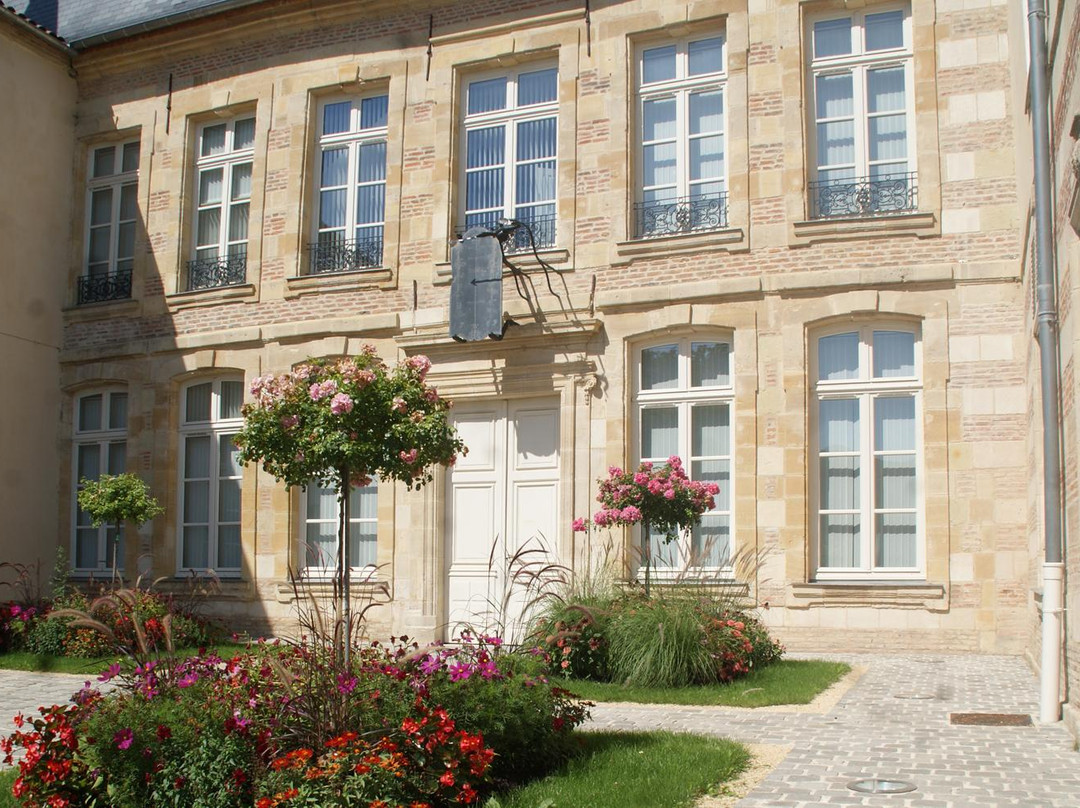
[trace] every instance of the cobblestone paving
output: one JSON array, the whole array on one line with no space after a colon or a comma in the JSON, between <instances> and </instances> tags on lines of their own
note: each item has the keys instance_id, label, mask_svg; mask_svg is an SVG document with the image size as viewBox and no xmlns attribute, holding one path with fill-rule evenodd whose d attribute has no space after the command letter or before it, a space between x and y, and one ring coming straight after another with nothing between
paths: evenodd
<instances>
[{"instance_id":1,"label":"cobblestone paving","mask_svg":"<svg viewBox=\"0 0 1080 808\"><path fill-rule=\"evenodd\" d=\"M960 656L836 656L830 657L868 668L852 689L827 713L766 712L743 709L601 704L594 708L591 726L598 729L663 729L719 735L746 742L793 745L791 753L737 805L741 808L800 808L825 805L948 808L1023 806L1030 808L1077 808L1080 804L1080 754L1074 751L1073 739L1061 724L1021 727L953 726L948 721L951 712L1023 713L1038 717L1037 682L1023 661L1014 657ZM866 795L847 789L849 781L873 777L902 779L918 786L909 794Z\"/></svg>"}]
</instances>

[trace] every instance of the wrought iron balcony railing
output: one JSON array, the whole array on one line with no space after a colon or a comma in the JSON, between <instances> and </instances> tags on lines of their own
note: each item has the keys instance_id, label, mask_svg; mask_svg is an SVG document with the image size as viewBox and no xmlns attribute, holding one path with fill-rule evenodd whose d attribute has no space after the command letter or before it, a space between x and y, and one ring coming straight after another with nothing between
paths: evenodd
<instances>
[{"instance_id":1,"label":"wrought iron balcony railing","mask_svg":"<svg viewBox=\"0 0 1080 808\"><path fill-rule=\"evenodd\" d=\"M878 216L917 210L917 172L905 172L874 177L862 177L850 179L809 182L810 219Z\"/></svg>"},{"instance_id":2,"label":"wrought iron balcony railing","mask_svg":"<svg viewBox=\"0 0 1080 808\"><path fill-rule=\"evenodd\" d=\"M556 214L546 214L520 218L519 221L531 228L537 250L555 246L556 228ZM531 252L533 246L529 236L529 232L524 226L515 230L511 236L504 244L504 251L508 254ZM477 221L456 229L456 234L459 239L467 229L478 225L495 229L498 219L493 219L489 221Z\"/></svg>"},{"instance_id":3,"label":"wrought iron balcony railing","mask_svg":"<svg viewBox=\"0 0 1080 808\"><path fill-rule=\"evenodd\" d=\"M190 260L187 264L187 291L191 291L244 284L246 279L246 252L229 256L214 258Z\"/></svg>"},{"instance_id":4,"label":"wrought iron balcony railing","mask_svg":"<svg viewBox=\"0 0 1080 808\"><path fill-rule=\"evenodd\" d=\"M663 201L641 202L635 204L636 238L648 238L720 229L727 226L727 191L693 197L686 197Z\"/></svg>"},{"instance_id":5,"label":"wrought iron balcony railing","mask_svg":"<svg viewBox=\"0 0 1080 808\"><path fill-rule=\"evenodd\" d=\"M340 240L309 244L309 274L319 274L341 272L382 266L383 256L383 239L381 234L361 239Z\"/></svg>"},{"instance_id":6,"label":"wrought iron balcony railing","mask_svg":"<svg viewBox=\"0 0 1080 808\"><path fill-rule=\"evenodd\" d=\"M105 274L79 277L77 291L79 304L85 304L115 300L130 299L132 289L132 269L127 269Z\"/></svg>"}]
</instances>

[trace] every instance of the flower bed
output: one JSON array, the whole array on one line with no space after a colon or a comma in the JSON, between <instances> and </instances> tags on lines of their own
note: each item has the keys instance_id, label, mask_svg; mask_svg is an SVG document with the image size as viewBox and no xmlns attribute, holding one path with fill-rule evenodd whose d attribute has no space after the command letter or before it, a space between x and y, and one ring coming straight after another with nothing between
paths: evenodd
<instances>
[{"instance_id":1,"label":"flower bed","mask_svg":"<svg viewBox=\"0 0 1080 808\"><path fill-rule=\"evenodd\" d=\"M106 697L86 687L69 706L44 708L38 720L19 719L17 732L2 743L9 763L16 748L26 749L14 791L29 808L181 806L227 808L244 806L341 805L429 807L475 803L496 785L540 773L564 758L569 732L584 720L587 709L545 678L542 656L502 653L497 639L467 637L460 647L422 649L405 641L359 648L346 668L331 649L315 644L254 649L224 661L212 655L140 665L132 675L117 675L118 689Z\"/></svg>"}]
</instances>

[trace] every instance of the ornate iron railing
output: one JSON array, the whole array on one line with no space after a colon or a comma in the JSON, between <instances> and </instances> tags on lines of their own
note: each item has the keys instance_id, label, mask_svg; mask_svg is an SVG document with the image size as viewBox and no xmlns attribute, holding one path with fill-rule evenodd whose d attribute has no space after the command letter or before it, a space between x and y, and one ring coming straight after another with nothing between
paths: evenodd
<instances>
[{"instance_id":1,"label":"ornate iron railing","mask_svg":"<svg viewBox=\"0 0 1080 808\"><path fill-rule=\"evenodd\" d=\"M381 235L358 239L312 243L308 245L310 274L321 274L348 271L382 266L383 256L383 239Z\"/></svg>"},{"instance_id":2,"label":"ornate iron railing","mask_svg":"<svg viewBox=\"0 0 1080 808\"><path fill-rule=\"evenodd\" d=\"M810 219L878 216L917 210L917 172L904 172L872 178L864 177L850 179L809 182Z\"/></svg>"},{"instance_id":3,"label":"ornate iron railing","mask_svg":"<svg viewBox=\"0 0 1080 808\"><path fill-rule=\"evenodd\" d=\"M666 201L640 202L635 204L636 238L646 238L720 229L727 225L727 191L693 197L685 197Z\"/></svg>"},{"instance_id":4,"label":"ornate iron railing","mask_svg":"<svg viewBox=\"0 0 1080 808\"><path fill-rule=\"evenodd\" d=\"M78 281L78 303L83 304L130 298L132 289L132 269L127 269L105 274L80 277Z\"/></svg>"},{"instance_id":5,"label":"ornate iron railing","mask_svg":"<svg viewBox=\"0 0 1080 808\"><path fill-rule=\"evenodd\" d=\"M552 247L556 244L556 214L532 215L518 220L531 229L536 248L541 249ZM533 244L530 240L529 232L524 226L515 230L504 245L504 252L508 254L531 252ZM497 222L496 218L485 222L476 222L456 229L456 234L459 239L467 229L479 225L496 230Z\"/></svg>"},{"instance_id":6,"label":"ornate iron railing","mask_svg":"<svg viewBox=\"0 0 1080 808\"><path fill-rule=\"evenodd\" d=\"M246 279L246 253L242 253L218 258L189 260L187 264L187 290L191 291L244 284Z\"/></svg>"}]
</instances>

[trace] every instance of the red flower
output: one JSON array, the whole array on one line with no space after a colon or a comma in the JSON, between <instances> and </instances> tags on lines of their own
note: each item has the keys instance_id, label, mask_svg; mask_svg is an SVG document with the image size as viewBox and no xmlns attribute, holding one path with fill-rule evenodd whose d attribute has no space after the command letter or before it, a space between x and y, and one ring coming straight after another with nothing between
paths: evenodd
<instances>
[{"instance_id":1,"label":"red flower","mask_svg":"<svg viewBox=\"0 0 1080 808\"><path fill-rule=\"evenodd\" d=\"M451 787L454 785L455 779L452 771L448 770L439 778L439 783L443 786L447 787Z\"/></svg>"}]
</instances>

